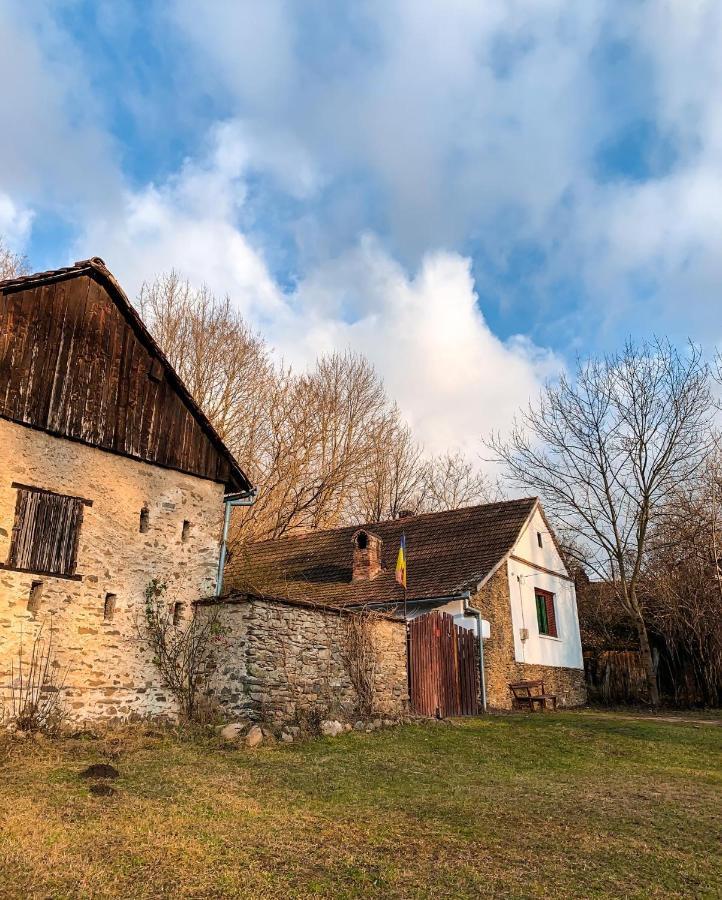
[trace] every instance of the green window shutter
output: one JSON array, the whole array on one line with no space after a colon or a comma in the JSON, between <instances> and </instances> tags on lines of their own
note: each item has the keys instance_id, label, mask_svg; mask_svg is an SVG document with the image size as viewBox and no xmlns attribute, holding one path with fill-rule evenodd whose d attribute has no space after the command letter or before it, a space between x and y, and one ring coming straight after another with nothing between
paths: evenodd
<instances>
[{"instance_id":1,"label":"green window shutter","mask_svg":"<svg viewBox=\"0 0 722 900\"><path fill-rule=\"evenodd\" d=\"M537 593L535 596L539 634L548 634L548 621L546 599L543 595Z\"/></svg>"}]
</instances>

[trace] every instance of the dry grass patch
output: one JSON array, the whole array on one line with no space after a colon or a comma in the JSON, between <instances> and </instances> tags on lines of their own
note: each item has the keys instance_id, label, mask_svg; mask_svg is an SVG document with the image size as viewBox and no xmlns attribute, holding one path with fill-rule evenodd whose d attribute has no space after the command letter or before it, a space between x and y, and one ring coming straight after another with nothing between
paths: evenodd
<instances>
[{"instance_id":1,"label":"dry grass patch","mask_svg":"<svg viewBox=\"0 0 722 900\"><path fill-rule=\"evenodd\" d=\"M457 897L502 894L509 897L718 896L722 888L719 863L720 729L584 713L469 719L450 726L416 726L249 751L225 749L208 740L185 740L174 734L136 730L102 739L12 743L0 747L0 897L362 897ZM120 772L113 797L95 797L78 774L90 764L110 761Z\"/></svg>"}]
</instances>

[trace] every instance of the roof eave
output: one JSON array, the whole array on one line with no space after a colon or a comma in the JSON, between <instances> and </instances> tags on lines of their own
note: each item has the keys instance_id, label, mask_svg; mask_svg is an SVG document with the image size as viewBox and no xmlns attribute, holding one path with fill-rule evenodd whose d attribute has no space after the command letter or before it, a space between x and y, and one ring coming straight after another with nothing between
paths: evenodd
<instances>
[{"instance_id":1,"label":"roof eave","mask_svg":"<svg viewBox=\"0 0 722 900\"><path fill-rule=\"evenodd\" d=\"M5 293L16 292L84 275L96 276L109 291L119 309L139 332L151 351L163 365L166 375L174 388L188 406L220 455L228 461L231 478L225 483L229 491L248 492L253 490L253 485L206 415L198 405L150 332L118 281L99 256L76 262L73 266L0 281L0 291Z\"/></svg>"}]
</instances>

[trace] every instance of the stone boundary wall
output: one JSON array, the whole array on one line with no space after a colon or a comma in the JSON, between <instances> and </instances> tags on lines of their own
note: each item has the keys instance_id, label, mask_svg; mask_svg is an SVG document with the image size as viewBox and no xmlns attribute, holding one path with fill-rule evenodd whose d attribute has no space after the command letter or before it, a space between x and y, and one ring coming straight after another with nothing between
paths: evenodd
<instances>
[{"instance_id":1,"label":"stone boundary wall","mask_svg":"<svg viewBox=\"0 0 722 900\"><path fill-rule=\"evenodd\" d=\"M342 611L258 598L232 598L227 602L198 608L217 615L224 632L219 641L215 671L210 681L211 694L228 716L278 723L291 722L310 713L352 721L358 717L357 696L344 661L345 635L349 614ZM406 630L402 622L371 614L376 662L373 713L394 718L408 713Z\"/></svg>"},{"instance_id":2,"label":"stone boundary wall","mask_svg":"<svg viewBox=\"0 0 722 900\"><path fill-rule=\"evenodd\" d=\"M585 703L587 697L584 670L516 662L507 569L505 564L473 598L472 605L481 610L484 618L490 620L491 630L490 638L484 642L484 658L487 694L487 703L491 709L512 709L512 695L508 685L515 681L544 679L546 691L557 695L558 706L577 706Z\"/></svg>"}]
</instances>

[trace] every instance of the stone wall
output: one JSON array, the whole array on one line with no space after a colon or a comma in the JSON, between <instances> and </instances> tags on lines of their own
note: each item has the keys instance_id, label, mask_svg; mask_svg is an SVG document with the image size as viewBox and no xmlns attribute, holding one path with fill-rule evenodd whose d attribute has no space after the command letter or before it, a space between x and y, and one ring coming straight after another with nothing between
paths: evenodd
<instances>
[{"instance_id":1,"label":"stone wall","mask_svg":"<svg viewBox=\"0 0 722 900\"><path fill-rule=\"evenodd\" d=\"M488 706L492 708L510 709L512 705L512 695L508 686L510 682L525 680L544 679L546 692L556 694L559 706L573 706L583 704L586 700L585 678L583 669L519 663L515 659L514 639L509 594L509 582L506 564L499 570L473 599L472 605L481 610L484 618L489 620L491 628L490 638L484 642L484 655Z\"/></svg>"},{"instance_id":2,"label":"stone wall","mask_svg":"<svg viewBox=\"0 0 722 900\"><path fill-rule=\"evenodd\" d=\"M229 717L289 723L313 708L325 716L339 716L351 721L357 716L357 697L344 661L345 635L348 613L286 602L243 597L218 605L200 608L217 615L225 633L218 651L218 666L211 683L214 696ZM372 616L373 638L376 661L374 712L386 716L397 716L408 712L408 695L406 657L406 634L404 624L381 616Z\"/></svg>"},{"instance_id":3,"label":"stone wall","mask_svg":"<svg viewBox=\"0 0 722 900\"><path fill-rule=\"evenodd\" d=\"M7 699L11 665L17 658L21 637L26 654L42 624L46 636L52 627L59 669L67 672L65 693L70 718L127 718L133 715L175 714L175 704L160 685L158 672L137 641L135 623L143 614L145 588L152 577L168 582L167 600L182 602L185 613L192 614L192 602L214 591L223 513L223 485L140 462L41 432L0 419L0 563L7 561L17 493L10 485L15 482L89 499L94 504L85 508L79 546L77 571L83 578L77 581L0 569L0 689ZM31 587L34 581L43 582L35 614L27 609ZM103 619L106 594L115 594L115 608L111 621ZM140 511L146 504L149 511L149 529L146 534L139 531ZM185 542L182 538L183 521L191 523Z\"/></svg>"}]
</instances>

